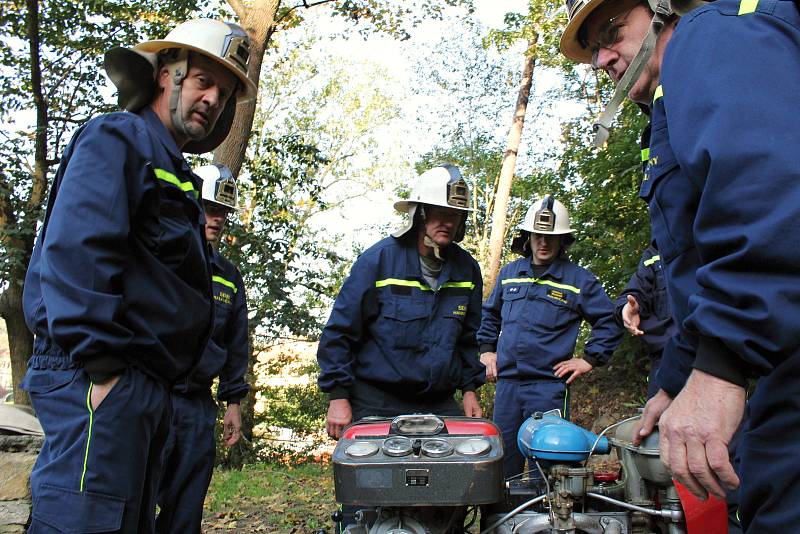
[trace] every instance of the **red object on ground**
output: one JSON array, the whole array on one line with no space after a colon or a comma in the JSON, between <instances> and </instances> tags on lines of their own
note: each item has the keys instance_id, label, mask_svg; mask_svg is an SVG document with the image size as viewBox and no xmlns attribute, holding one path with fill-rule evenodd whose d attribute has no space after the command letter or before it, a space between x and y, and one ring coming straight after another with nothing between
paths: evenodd
<instances>
[{"instance_id":1,"label":"red object on ground","mask_svg":"<svg viewBox=\"0 0 800 534\"><path fill-rule=\"evenodd\" d=\"M499 432L496 426L488 420L480 419L470 419L462 418L452 419L444 418L447 434L453 435L499 436ZM366 437L385 436L389 434L391 425L391 421L382 421L373 423L358 423L346 429L342 436L342 439L353 439Z\"/></svg>"},{"instance_id":2,"label":"red object on ground","mask_svg":"<svg viewBox=\"0 0 800 534\"><path fill-rule=\"evenodd\" d=\"M676 488L683 508L688 534L728 534L728 518L726 502L710 495L705 501L699 499L692 494L684 485L673 479Z\"/></svg>"}]
</instances>

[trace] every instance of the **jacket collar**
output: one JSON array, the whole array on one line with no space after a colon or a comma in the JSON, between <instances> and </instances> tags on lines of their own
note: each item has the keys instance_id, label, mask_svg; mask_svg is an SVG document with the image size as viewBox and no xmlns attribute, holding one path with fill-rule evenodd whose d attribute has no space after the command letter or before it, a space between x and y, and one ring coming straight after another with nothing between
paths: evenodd
<instances>
[{"instance_id":1,"label":"jacket collar","mask_svg":"<svg viewBox=\"0 0 800 534\"><path fill-rule=\"evenodd\" d=\"M420 262L420 256L416 246L416 241L408 238L405 236L398 238L393 236L397 243L403 249L404 263L404 271L407 278L414 278L423 280ZM453 243L444 249L444 261L441 273L439 277L440 284L449 281L464 281L470 277L464 277L455 261L458 245Z\"/></svg>"},{"instance_id":2,"label":"jacket collar","mask_svg":"<svg viewBox=\"0 0 800 534\"><path fill-rule=\"evenodd\" d=\"M185 163L185 159L182 152L172 136L156 113L148 105L138 113L145 121L176 162L182 162L188 169L188 164Z\"/></svg>"},{"instance_id":3,"label":"jacket collar","mask_svg":"<svg viewBox=\"0 0 800 534\"><path fill-rule=\"evenodd\" d=\"M542 276L555 280L559 280L563 279L565 264L569 261L562 257L558 257L550 264L548 268ZM532 265L530 256L527 256L516 260L521 263L518 273L520 275L532 272Z\"/></svg>"}]
</instances>

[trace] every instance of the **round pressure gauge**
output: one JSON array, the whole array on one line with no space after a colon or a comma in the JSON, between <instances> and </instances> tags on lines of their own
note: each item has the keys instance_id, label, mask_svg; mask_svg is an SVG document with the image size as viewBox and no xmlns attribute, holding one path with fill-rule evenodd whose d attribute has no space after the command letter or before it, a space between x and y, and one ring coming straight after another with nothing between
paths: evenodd
<instances>
[{"instance_id":1,"label":"round pressure gauge","mask_svg":"<svg viewBox=\"0 0 800 534\"><path fill-rule=\"evenodd\" d=\"M344 452L349 456L355 458L363 458L371 456L378 452L379 448L377 445L371 442L361 441L357 441L348 446Z\"/></svg>"},{"instance_id":2,"label":"round pressure gauge","mask_svg":"<svg viewBox=\"0 0 800 534\"><path fill-rule=\"evenodd\" d=\"M424 442L421 449L426 456L433 457L443 457L451 455L453 452L453 446L447 441L443 439L429 439Z\"/></svg>"},{"instance_id":3,"label":"round pressure gauge","mask_svg":"<svg viewBox=\"0 0 800 534\"><path fill-rule=\"evenodd\" d=\"M385 455L396 457L405 456L411 454L412 450L412 441L406 437L396 436L384 440L382 448Z\"/></svg>"},{"instance_id":4,"label":"round pressure gauge","mask_svg":"<svg viewBox=\"0 0 800 534\"><path fill-rule=\"evenodd\" d=\"M456 446L455 449L458 454L468 456L476 456L485 454L489 452L491 448L491 441L481 438L472 438L463 441Z\"/></svg>"}]
</instances>

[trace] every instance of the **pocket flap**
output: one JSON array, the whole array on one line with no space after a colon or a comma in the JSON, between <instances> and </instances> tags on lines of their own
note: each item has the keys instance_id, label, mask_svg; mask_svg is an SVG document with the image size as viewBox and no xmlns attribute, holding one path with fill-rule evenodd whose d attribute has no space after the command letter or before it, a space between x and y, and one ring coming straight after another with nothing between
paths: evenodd
<instances>
[{"instance_id":1,"label":"pocket flap","mask_svg":"<svg viewBox=\"0 0 800 534\"><path fill-rule=\"evenodd\" d=\"M86 491L80 492L46 484L43 484L38 491L33 507L33 518L54 528L60 532L75 534L87 534L118 531L121 527L125 504L125 500L119 497Z\"/></svg>"},{"instance_id":2,"label":"pocket flap","mask_svg":"<svg viewBox=\"0 0 800 534\"><path fill-rule=\"evenodd\" d=\"M429 309L424 301L407 299L395 299L384 304L384 315L388 318L403 321L410 321L420 319L427 318L429 314Z\"/></svg>"},{"instance_id":3,"label":"pocket flap","mask_svg":"<svg viewBox=\"0 0 800 534\"><path fill-rule=\"evenodd\" d=\"M508 285L503 288L502 300L507 301L515 300L526 297L527 292L527 287L524 285Z\"/></svg>"},{"instance_id":4,"label":"pocket flap","mask_svg":"<svg viewBox=\"0 0 800 534\"><path fill-rule=\"evenodd\" d=\"M63 369L40 369L32 367L28 369L21 385L22 389L32 393L46 393L60 388L72 382L78 369L77 368Z\"/></svg>"}]
</instances>

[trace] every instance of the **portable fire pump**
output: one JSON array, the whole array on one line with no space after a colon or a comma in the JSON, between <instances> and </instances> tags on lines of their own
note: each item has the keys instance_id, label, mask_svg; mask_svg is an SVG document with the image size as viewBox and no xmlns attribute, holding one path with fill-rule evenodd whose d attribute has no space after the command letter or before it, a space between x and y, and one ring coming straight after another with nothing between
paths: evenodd
<instances>
[{"instance_id":1,"label":"portable fire pump","mask_svg":"<svg viewBox=\"0 0 800 534\"><path fill-rule=\"evenodd\" d=\"M405 415L390 419L367 418L347 427L333 454L336 500L344 506L356 510L352 522L344 526L341 512L333 513L338 532L349 534L456 534L468 532L507 534L557 533L568 534L727 534L726 504L714 498L701 502L671 478L659 459L657 434L651 435L638 447L631 444L635 420L618 422L613 438L594 434L562 419L556 411L531 416L519 430L518 445L528 460L529 470L521 477L504 481L502 471L503 443L496 425L484 419L427 415ZM607 454L616 452L615 468L591 467L590 456Z\"/></svg>"}]
</instances>

